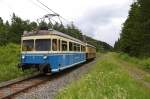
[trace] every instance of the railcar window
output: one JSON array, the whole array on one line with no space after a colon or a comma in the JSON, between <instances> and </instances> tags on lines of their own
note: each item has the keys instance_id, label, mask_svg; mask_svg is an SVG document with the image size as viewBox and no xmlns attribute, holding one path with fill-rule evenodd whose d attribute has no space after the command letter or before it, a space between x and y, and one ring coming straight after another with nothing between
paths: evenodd
<instances>
[{"instance_id":1,"label":"railcar window","mask_svg":"<svg viewBox=\"0 0 150 99\"><path fill-rule=\"evenodd\" d=\"M85 46L83 46L83 50L85 53Z\"/></svg>"},{"instance_id":2,"label":"railcar window","mask_svg":"<svg viewBox=\"0 0 150 99\"><path fill-rule=\"evenodd\" d=\"M73 51L73 43L71 42L69 42L69 51Z\"/></svg>"},{"instance_id":3,"label":"railcar window","mask_svg":"<svg viewBox=\"0 0 150 99\"><path fill-rule=\"evenodd\" d=\"M81 45L79 45L79 51L81 51Z\"/></svg>"},{"instance_id":4,"label":"railcar window","mask_svg":"<svg viewBox=\"0 0 150 99\"><path fill-rule=\"evenodd\" d=\"M81 45L81 50L83 53L83 45Z\"/></svg>"},{"instance_id":5,"label":"railcar window","mask_svg":"<svg viewBox=\"0 0 150 99\"><path fill-rule=\"evenodd\" d=\"M67 42L66 41L62 41L62 51L67 51Z\"/></svg>"},{"instance_id":6,"label":"railcar window","mask_svg":"<svg viewBox=\"0 0 150 99\"><path fill-rule=\"evenodd\" d=\"M81 45L81 51L84 52L85 50L85 46Z\"/></svg>"},{"instance_id":7,"label":"railcar window","mask_svg":"<svg viewBox=\"0 0 150 99\"><path fill-rule=\"evenodd\" d=\"M80 51L80 46L81 45L77 44L77 51Z\"/></svg>"},{"instance_id":8,"label":"railcar window","mask_svg":"<svg viewBox=\"0 0 150 99\"><path fill-rule=\"evenodd\" d=\"M51 40L49 39L37 39L35 42L35 47L36 51L50 51L51 49Z\"/></svg>"},{"instance_id":9,"label":"railcar window","mask_svg":"<svg viewBox=\"0 0 150 99\"><path fill-rule=\"evenodd\" d=\"M52 47L53 51L57 51L57 39L53 39L52 42Z\"/></svg>"},{"instance_id":10,"label":"railcar window","mask_svg":"<svg viewBox=\"0 0 150 99\"><path fill-rule=\"evenodd\" d=\"M76 43L73 43L73 47L74 51L77 51L77 47Z\"/></svg>"},{"instance_id":11,"label":"railcar window","mask_svg":"<svg viewBox=\"0 0 150 99\"><path fill-rule=\"evenodd\" d=\"M61 49L60 44L60 40L58 40L58 51L61 51L60 47Z\"/></svg>"},{"instance_id":12,"label":"railcar window","mask_svg":"<svg viewBox=\"0 0 150 99\"><path fill-rule=\"evenodd\" d=\"M22 51L33 51L34 47L34 40L23 40L22 47Z\"/></svg>"}]
</instances>

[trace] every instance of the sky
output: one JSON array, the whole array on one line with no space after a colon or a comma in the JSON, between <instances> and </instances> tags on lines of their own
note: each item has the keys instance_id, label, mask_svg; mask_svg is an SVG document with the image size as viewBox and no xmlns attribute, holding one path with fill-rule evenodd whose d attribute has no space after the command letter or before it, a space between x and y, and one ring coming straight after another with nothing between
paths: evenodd
<instances>
[{"instance_id":1,"label":"sky","mask_svg":"<svg viewBox=\"0 0 150 99\"><path fill-rule=\"evenodd\" d=\"M67 21L62 19L63 23L68 23L73 22L84 34L89 36L95 39L106 42L111 45L113 46L116 40L118 40L121 30L122 25L125 21L128 15L128 12L133 1L134 0L39 0L42 2L50 8L54 10L54 11L58 13L66 19L69 21ZM18 16L25 20L30 19L28 20L35 21L47 14L51 12L37 2L37 0L0 0L0 17L1 17L5 20L10 20L11 17L13 12Z\"/></svg>"}]
</instances>

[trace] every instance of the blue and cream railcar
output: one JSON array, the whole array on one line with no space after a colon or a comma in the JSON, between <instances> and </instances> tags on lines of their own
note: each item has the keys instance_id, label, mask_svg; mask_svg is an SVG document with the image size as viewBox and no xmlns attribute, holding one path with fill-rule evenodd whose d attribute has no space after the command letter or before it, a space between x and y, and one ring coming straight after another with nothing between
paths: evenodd
<instances>
[{"instance_id":1,"label":"blue and cream railcar","mask_svg":"<svg viewBox=\"0 0 150 99\"><path fill-rule=\"evenodd\" d=\"M86 61L86 55L85 48L86 44L81 41L70 36L64 34L60 32L53 30L38 30L40 31L24 33L23 37L22 35L21 43L22 47L21 48L21 62L20 67L23 69L27 69L33 67L31 68L36 68L41 71L46 72L57 72L65 69L76 65L82 63Z\"/></svg>"}]
</instances>

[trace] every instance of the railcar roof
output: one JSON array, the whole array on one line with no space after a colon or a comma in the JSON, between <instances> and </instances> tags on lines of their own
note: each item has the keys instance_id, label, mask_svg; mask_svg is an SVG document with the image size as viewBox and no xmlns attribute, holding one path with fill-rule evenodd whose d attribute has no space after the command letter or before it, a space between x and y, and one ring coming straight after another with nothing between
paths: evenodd
<instances>
[{"instance_id":1,"label":"railcar roof","mask_svg":"<svg viewBox=\"0 0 150 99\"><path fill-rule=\"evenodd\" d=\"M54 30L38 30L38 31L24 32L23 37L34 36L48 35L56 35L64 37L69 39L74 40L78 42L85 43L83 42L82 41L70 36L58 31Z\"/></svg>"},{"instance_id":2,"label":"railcar roof","mask_svg":"<svg viewBox=\"0 0 150 99\"><path fill-rule=\"evenodd\" d=\"M84 42L71 36L65 34L61 32L54 30L39 30L37 31L26 32L26 30L23 35L23 37L34 36L48 35L56 35L64 37L78 42L83 43L84 43ZM85 42L86 46L90 46L94 48L96 47L94 46L86 43Z\"/></svg>"},{"instance_id":3,"label":"railcar roof","mask_svg":"<svg viewBox=\"0 0 150 99\"><path fill-rule=\"evenodd\" d=\"M96 48L96 47L87 43L86 42L86 46L90 46L91 47Z\"/></svg>"}]
</instances>

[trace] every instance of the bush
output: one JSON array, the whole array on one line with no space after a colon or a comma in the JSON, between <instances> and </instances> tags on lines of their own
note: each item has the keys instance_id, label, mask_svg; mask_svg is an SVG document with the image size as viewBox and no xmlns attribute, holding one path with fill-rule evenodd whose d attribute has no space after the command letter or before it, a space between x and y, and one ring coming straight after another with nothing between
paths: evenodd
<instances>
[{"instance_id":1,"label":"bush","mask_svg":"<svg viewBox=\"0 0 150 99\"><path fill-rule=\"evenodd\" d=\"M17 68L17 64L19 63L20 50L20 46L15 44L8 44L8 45L0 47L0 82L8 80L21 76L28 74L29 74L33 71L29 70L25 72L22 72L22 70Z\"/></svg>"},{"instance_id":2,"label":"bush","mask_svg":"<svg viewBox=\"0 0 150 99\"><path fill-rule=\"evenodd\" d=\"M141 65L139 67L146 69L150 69L150 58L145 59L135 58L137 57L132 57L125 53L120 53L116 56L119 58L125 61L126 61L136 64Z\"/></svg>"},{"instance_id":3,"label":"bush","mask_svg":"<svg viewBox=\"0 0 150 99\"><path fill-rule=\"evenodd\" d=\"M144 69L150 69L150 58L142 60L141 64L146 68Z\"/></svg>"},{"instance_id":4,"label":"bush","mask_svg":"<svg viewBox=\"0 0 150 99\"><path fill-rule=\"evenodd\" d=\"M129 55L124 53L119 53L119 57L124 60L129 60Z\"/></svg>"},{"instance_id":5,"label":"bush","mask_svg":"<svg viewBox=\"0 0 150 99\"><path fill-rule=\"evenodd\" d=\"M3 65L8 65L12 63L16 63L16 65L19 60L20 48L18 45L13 44L9 44L6 46L0 47L0 54L1 52L0 59L0 65L5 64Z\"/></svg>"}]
</instances>

